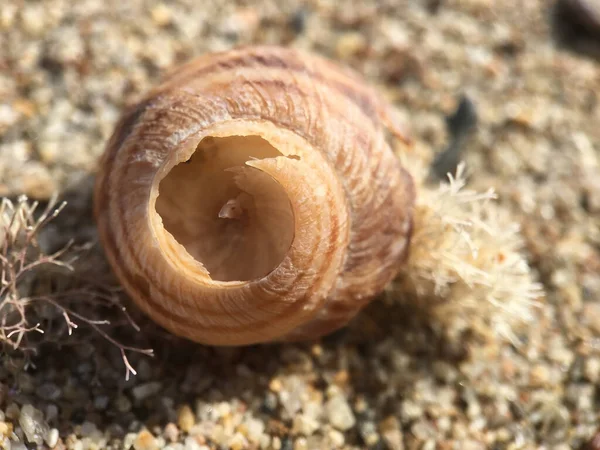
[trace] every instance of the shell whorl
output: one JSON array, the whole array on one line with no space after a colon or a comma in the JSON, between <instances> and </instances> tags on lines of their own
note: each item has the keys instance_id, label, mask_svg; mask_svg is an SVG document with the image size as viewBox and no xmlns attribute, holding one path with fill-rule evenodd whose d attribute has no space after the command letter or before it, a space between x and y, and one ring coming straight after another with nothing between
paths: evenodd
<instances>
[{"instance_id":1,"label":"shell whorl","mask_svg":"<svg viewBox=\"0 0 600 450\"><path fill-rule=\"evenodd\" d=\"M355 75L322 58L293 50L274 47L251 47L203 56L173 71L161 85L123 114L108 144L100 166L95 189L95 212L101 239L111 266L131 297L152 319L176 334L205 344L236 345L287 339L317 338L344 325L396 275L407 254L411 231L414 190L411 178L402 168L386 140L386 129L402 139L401 129L393 120L392 110Z\"/></svg>"}]
</instances>

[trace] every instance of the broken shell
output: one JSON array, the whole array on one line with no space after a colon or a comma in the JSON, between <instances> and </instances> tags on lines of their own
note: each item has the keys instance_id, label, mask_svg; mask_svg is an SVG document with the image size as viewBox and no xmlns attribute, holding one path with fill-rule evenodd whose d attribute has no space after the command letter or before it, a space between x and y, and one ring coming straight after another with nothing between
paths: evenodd
<instances>
[{"instance_id":1,"label":"broken shell","mask_svg":"<svg viewBox=\"0 0 600 450\"><path fill-rule=\"evenodd\" d=\"M123 115L108 144L100 166L95 189L95 210L100 236L112 268L134 301L154 320L174 333L205 344L230 345L319 337L344 325L365 305L376 296L397 273L407 255L411 231L414 191L412 180L389 147L386 131L405 140L390 108L354 74L322 58L294 50L275 47L251 47L203 56L173 71L166 81Z\"/></svg>"}]
</instances>

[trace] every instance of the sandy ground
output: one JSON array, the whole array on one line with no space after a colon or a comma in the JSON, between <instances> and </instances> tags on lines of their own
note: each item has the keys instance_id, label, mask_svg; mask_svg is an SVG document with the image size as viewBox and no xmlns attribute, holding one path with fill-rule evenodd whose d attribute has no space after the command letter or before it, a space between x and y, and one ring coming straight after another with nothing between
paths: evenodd
<instances>
[{"instance_id":1,"label":"sandy ground","mask_svg":"<svg viewBox=\"0 0 600 450\"><path fill-rule=\"evenodd\" d=\"M443 325L388 297L373 304L351 326L320 342L231 349L204 348L154 333L149 340L157 356L129 355L139 374L126 382L121 356L115 346L76 333L68 343L48 345L25 371L22 360L5 357L0 364L0 447L16 449L43 447L82 449L101 448L169 449L244 448L306 449L353 448L388 449L592 449L591 439L600 431L600 71L596 38L575 24L553 26L553 10L545 0L408 0L244 2L222 1L55 0L35 1L4 0L0 5L0 195L46 199L55 191L77 186L61 232L96 237L89 216L89 180L123 106L134 101L174 65L202 53L246 43L270 43L314 50L351 66L384 91L397 106L427 162L453 142L445 121L465 95L475 107L478 126L460 145L469 171L469 186L482 191L495 186L501 206L522 226L527 259L547 294L535 321L512 343L504 339L464 342L439 331Z\"/></svg>"}]
</instances>

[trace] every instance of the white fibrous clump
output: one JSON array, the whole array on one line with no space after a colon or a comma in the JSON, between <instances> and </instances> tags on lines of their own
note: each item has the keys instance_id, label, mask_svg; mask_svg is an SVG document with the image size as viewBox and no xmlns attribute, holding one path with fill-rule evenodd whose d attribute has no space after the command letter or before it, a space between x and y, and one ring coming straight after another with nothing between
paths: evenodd
<instances>
[{"instance_id":1,"label":"white fibrous clump","mask_svg":"<svg viewBox=\"0 0 600 450\"><path fill-rule=\"evenodd\" d=\"M424 307L443 325L451 325L460 329L468 328L484 336L499 335L514 343L518 341L515 331L519 326L532 322L535 308L543 294L542 285L534 281L530 268L523 254L523 243L519 225L512 220L508 212L498 206L493 188L481 193L466 188L464 163L460 164L455 175L448 174L448 181L432 187L425 184L426 174L424 169L413 163L407 165L415 180L418 194L415 209L413 233L409 259L399 283L393 288L401 293L415 296L419 305Z\"/></svg>"}]
</instances>

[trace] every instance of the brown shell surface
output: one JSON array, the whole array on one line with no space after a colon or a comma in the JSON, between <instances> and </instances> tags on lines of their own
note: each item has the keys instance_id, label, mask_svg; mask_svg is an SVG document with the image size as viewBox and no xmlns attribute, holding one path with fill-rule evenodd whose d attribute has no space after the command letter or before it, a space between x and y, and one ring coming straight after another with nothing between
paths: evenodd
<instances>
[{"instance_id":1,"label":"brown shell surface","mask_svg":"<svg viewBox=\"0 0 600 450\"><path fill-rule=\"evenodd\" d=\"M295 50L276 47L247 47L200 57L172 71L164 82L124 113L109 142L99 168L95 192L95 212L101 241L114 272L137 305L159 324L174 333L198 342L214 345L243 345L261 342L316 338L343 326L396 276L408 254L415 191L410 176L400 165L387 140L390 133L396 138L405 139L390 107L356 75L323 58ZM164 217L157 213L160 183L176 165L190 159L202 139L231 136L259 136L280 152L280 156L259 159L249 158L244 167L265 174L283 188L293 211L293 241L281 262L269 273L256 279L225 281L213 280L205 266L191 256L163 226ZM200 192L194 201L210 200L213 191ZM279 233L277 226L268 233Z\"/></svg>"}]
</instances>

